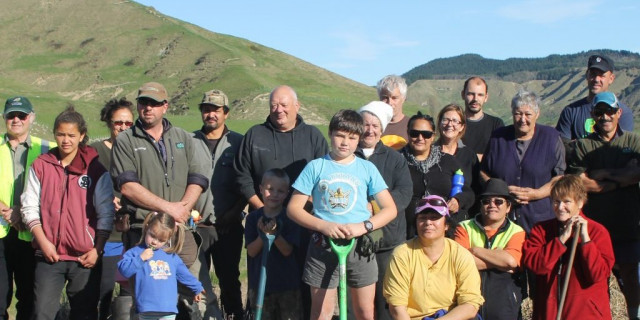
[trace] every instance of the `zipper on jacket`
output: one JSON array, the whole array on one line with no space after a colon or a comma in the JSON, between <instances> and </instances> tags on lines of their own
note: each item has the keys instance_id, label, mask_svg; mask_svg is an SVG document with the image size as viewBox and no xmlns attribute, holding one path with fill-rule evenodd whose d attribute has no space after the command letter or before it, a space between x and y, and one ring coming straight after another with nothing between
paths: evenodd
<instances>
[{"instance_id":1,"label":"zipper on jacket","mask_svg":"<svg viewBox=\"0 0 640 320\"><path fill-rule=\"evenodd\" d=\"M171 138L169 138L169 143L171 150L171 171L172 175L171 179L174 180L175 180L175 163L174 154L175 150L173 148L173 144ZM167 179L167 186L169 186L169 183ZM165 148L166 150L166 145Z\"/></svg>"},{"instance_id":2,"label":"zipper on jacket","mask_svg":"<svg viewBox=\"0 0 640 320\"><path fill-rule=\"evenodd\" d=\"M92 245L95 245L94 237L91 235L88 229L88 226L85 226L85 230L91 241Z\"/></svg>"}]
</instances>

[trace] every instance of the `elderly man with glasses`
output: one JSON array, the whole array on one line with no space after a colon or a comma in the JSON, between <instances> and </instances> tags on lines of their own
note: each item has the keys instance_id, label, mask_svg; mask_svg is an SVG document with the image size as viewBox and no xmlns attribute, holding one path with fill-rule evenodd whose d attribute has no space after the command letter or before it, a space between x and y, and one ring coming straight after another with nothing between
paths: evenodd
<instances>
[{"instance_id":1,"label":"elderly man with glasses","mask_svg":"<svg viewBox=\"0 0 640 320\"><path fill-rule=\"evenodd\" d=\"M0 198L0 208L2 215L0 219L0 319L8 319L7 311L13 295L13 284L16 284L15 296L18 300L16 307L17 311L16 319L29 319L32 313L34 297L33 292L35 263L34 250L31 244L32 235L25 227L20 218L21 196L25 182L26 173L35 159L40 155L48 152L50 148L55 147L55 143L44 140L30 135L31 124L35 121L35 114L31 102L25 97L18 96L7 99L3 115L7 131L0 145Z\"/></svg>"},{"instance_id":2,"label":"elderly man with glasses","mask_svg":"<svg viewBox=\"0 0 640 320\"><path fill-rule=\"evenodd\" d=\"M481 289L485 302L479 312L483 319L517 319L520 312L520 304L522 299L519 269L525 235L524 229L507 218L513 199L509 192L508 185L501 179L490 179L487 184L484 191L480 196L481 207L480 212L475 218L463 221L456 229L455 240L473 254L476 266L480 273L481 279Z\"/></svg>"}]
</instances>

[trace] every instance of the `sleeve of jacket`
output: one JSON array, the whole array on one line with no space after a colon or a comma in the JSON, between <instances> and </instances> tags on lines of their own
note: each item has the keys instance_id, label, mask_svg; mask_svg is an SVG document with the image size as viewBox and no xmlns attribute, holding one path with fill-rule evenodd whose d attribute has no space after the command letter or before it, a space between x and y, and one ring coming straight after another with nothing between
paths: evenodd
<instances>
[{"instance_id":1,"label":"sleeve of jacket","mask_svg":"<svg viewBox=\"0 0 640 320\"><path fill-rule=\"evenodd\" d=\"M96 229L99 231L106 232L107 238L112 229L115 211L115 207L113 201L113 186L109 172L104 172L100 177L97 182L93 196L93 204L97 214L97 224Z\"/></svg>"},{"instance_id":2,"label":"sleeve of jacket","mask_svg":"<svg viewBox=\"0 0 640 320\"><path fill-rule=\"evenodd\" d=\"M604 227L599 226L591 228L590 234L591 241L585 244L581 244L577 247L575 263L582 267L573 269L582 273L580 278L588 280L587 285L591 285L597 282L607 279L611 273L615 259L609 234Z\"/></svg>"},{"instance_id":3,"label":"sleeve of jacket","mask_svg":"<svg viewBox=\"0 0 640 320\"><path fill-rule=\"evenodd\" d=\"M326 140L322 134L319 129L318 129L314 126L309 126L313 131L312 140L313 138L314 154L314 159L316 159L322 157L328 153L329 153L329 148Z\"/></svg>"},{"instance_id":4,"label":"sleeve of jacket","mask_svg":"<svg viewBox=\"0 0 640 320\"><path fill-rule=\"evenodd\" d=\"M184 285L190 289L196 295L203 291L203 287L196 277L191 274L186 266L176 254L174 257L177 264L176 269L176 278L178 282Z\"/></svg>"},{"instance_id":5,"label":"sleeve of jacket","mask_svg":"<svg viewBox=\"0 0 640 320\"><path fill-rule=\"evenodd\" d=\"M121 186L128 182L134 182L139 183L139 178L137 172L138 170L136 165L135 154L131 142L130 136L125 132L117 137L112 147L111 154L112 159L110 172L113 182L114 190L121 191Z\"/></svg>"},{"instance_id":6,"label":"sleeve of jacket","mask_svg":"<svg viewBox=\"0 0 640 320\"><path fill-rule=\"evenodd\" d=\"M544 275L549 274L554 271L555 266L567 249L565 245L559 240L557 236L547 240L547 231L542 224L536 224L533 228L523 246L523 250L524 258L523 257L524 266L533 272L538 275Z\"/></svg>"},{"instance_id":7,"label":"sleeve of jacket","mask_svg":"<svg viewBox=\"0 0 640 320\"><path fill-rule=\"evenodd\" d=\"M561 111L561 113L559 117L555 129L560 133L561 137L567 139L571 140L571 120L570 109L566 107Z\"/></svg>"},{"instance_id":8,"label":"sleeve of jacket","mask_svg":"<svg viewBox=\"0 0 640 320\"><path fill-rule=\"evenodd\" d=\"M248 199L255 195L254 183L252 174L253 170L252 145L253 130L250 129L243 138L237 155L234 161L234 169L237 175L237 181L238 189L245 199Z\"/></svg>"},{"instance_id":9,"label":"sleeve of jacket","mask_svg":"<svg viewBox=\"0 0 640 320\"><path fill-rule=\"evenodd\" d=\"M185 140L189 149L188 150L188 156L187 160L189 169L188 173L187 184L194 184L200 186L205 193L209 188L210 180L213 171L211 154L210 153L204 142L191 136L188 132L184 131Z\"/></svg>"},{"instance_id":10,"label":"sleeve of jacket","mask_svg":"<svg viewBox=\"0 0 640 320\"><path fill-rule=\"evenodd\" d=\"M460 209L468 210L472 206L474 202L475 197L474 193L471 188L470 183L471 183L468 179L464 179L463 187L461 192L453 197L458 200ZM454 172L462 168L458 161L452 157L454 161Z\"/></svg>"},{"instance_id":11,"label":"sleeve of jacket","mask_svg":"<svg viewBox=\"0 0 640 320\"><path fill-rule=\"evenodd\" d=\"M22 220L29 230L36 226L41 224L40 215L40 200L41 184L39 179L36 174L33 165L29 170L27 182L21 197L21 214Z\"/></svg>"},{"instance_id":12,"label":"sleeve of jacket","mask_svg":"<svg viewBox=\"0 0 640 320\"><path fill-rule=\"evenodd\" d=\"M398 152L394 158L395 166L393 169L393 185L390 185L390 192L396 204L398 214L403 213L411 201L413 190L413 185L407 162L405 160Z\"/></svg>"},{"instance_id":13,"label":"sleeve of jacket","mask_svg":"<svg viewBox=\"0 0 640 320\"><path fill-rule=\"evenodd\" d=\"M137 273L137 271L143 269L144 262L140 257L139 250L136 250L136 247L135 247L125 252L122 259L117 263L118 271L126 278L130 278Z\"/></svg>"}]
</instances>

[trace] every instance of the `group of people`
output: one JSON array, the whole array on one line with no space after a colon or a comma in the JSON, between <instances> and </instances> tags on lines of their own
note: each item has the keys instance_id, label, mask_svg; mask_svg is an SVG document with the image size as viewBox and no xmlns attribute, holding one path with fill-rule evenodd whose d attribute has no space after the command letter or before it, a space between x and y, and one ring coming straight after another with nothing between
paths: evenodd
<instances>
[{"instance_id":1,"label":"group of people","mask_svg":"<svg viewBox=\"0 0 640 320\"><path fill-rule=\"evenodd\" d=\"M7 129L0 151L0 210L0 298L0 320L8 317L6 311L15 293L17 319L54 319L63 289L70 303L70 319L127 319L134 314L141 319L245 318L239 271L243 242L247 252L248 310L259 310L264 319L330 319L336 314L339 261L331 246L335 241L356 240L347 257L348 319L517 319L520 315L520 303L526 294L533 298L533 319L555 318L561 305L562 319L610 319L608 280L613 268L617 271L631 320L639 317L640 207L640 137L633 133L633 114L608 89L615 79L613 60L597 54L588 59L586 75L588 95L563 109L556 128L536 123L542 110L539 96L521 89L511 101L512 125L505 126L502 120L482 111L489 98L487 82L478 76L467 79L461 92L464 107L449 103L434 117L420 112L408 117L402 111L408 88L401 76L386 76L377 84L378 98L356 110L341 110L330 119L328 134L330 145L317 128L304 122L296 92L289 86L278 86L270 93L268 118L241 135L225 125L231 109L227 95L218 89L205 92L199 107L203 126L193 133L173 126L165 117L170 101L166 88L155 81L140 86L134 103L124 98L107 101L100 115L110 131L110 137L88 145L87 125L82 115L70 106L57 116L53 128L55 143L32 136L28 131L36 116L28 97L7 98L3 115ZM213 269L220 284L220 302L214 294L209 271ZM566 299L561 293L565 277L569 277ZM119 294L113 299L114 283L120 283ZM266 268L266 281L260 281L262 268ZM569 248L575 238L577 249Z\"/></svg>"}]
</instances>

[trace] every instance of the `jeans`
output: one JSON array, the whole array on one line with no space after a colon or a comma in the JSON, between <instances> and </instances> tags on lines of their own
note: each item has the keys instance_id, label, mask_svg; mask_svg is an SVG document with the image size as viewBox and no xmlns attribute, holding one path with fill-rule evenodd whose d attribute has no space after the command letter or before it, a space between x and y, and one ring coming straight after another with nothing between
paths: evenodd
<instances>
[{"instance_id":1,"label":"jeans","mask_svg":"<svg viewBox=\"0 0 640 320\"><path fill-rule=\"evenodd\" d=\"M39 259L36 263L34 293L35 291L35 306L34 315L36 320L53 320L60 306L60 300L62 291L66 285L66 292L70 306L70 319L97 319L98 315L97 309L101 271L101 264L97 264L96 267L89 269L82 267L78 262L72 261L59 261L55 263L49 263Z\"/></svg>"}]
</instances>

